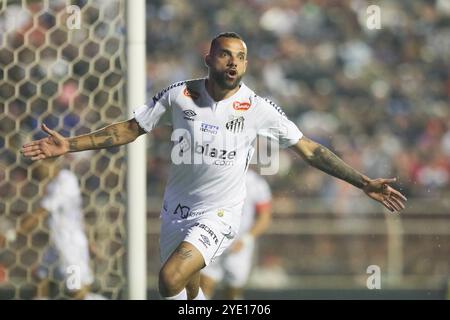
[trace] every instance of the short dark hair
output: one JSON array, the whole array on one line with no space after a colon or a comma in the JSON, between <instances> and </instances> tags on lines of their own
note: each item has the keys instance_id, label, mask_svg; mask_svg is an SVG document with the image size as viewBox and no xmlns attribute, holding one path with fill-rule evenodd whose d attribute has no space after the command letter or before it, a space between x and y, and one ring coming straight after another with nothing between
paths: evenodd
<instances>
[{"instance_id":1,"label":"short dark hair","mask_svg":"<svg viewBox=\"0 0 450 320\"><path fill-rule=\"evenodd\" d=\"M234 32L223 32L214 37L211 42L210 49L210 53L216 44L218 39L221 38L232 38L239 39L243 41L243 39L238 33Z\"/></svg>"}]
</instances>

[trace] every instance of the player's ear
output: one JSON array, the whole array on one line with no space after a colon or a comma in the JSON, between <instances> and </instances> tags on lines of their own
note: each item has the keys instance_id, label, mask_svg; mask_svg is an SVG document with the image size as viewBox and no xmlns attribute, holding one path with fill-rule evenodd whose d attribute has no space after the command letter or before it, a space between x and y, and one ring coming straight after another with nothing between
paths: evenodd
<instances>
[{"instance_id":1,"label":"player's ear","mask_svg":"<svg viewBox=\"0 0 450 320\"><path fill-rule=\"evenodd\" d=\"M206 54L204 58L205 65L208 67L210 67L211 63L211 56L208 54Z\"/></svg>"}]
</instances>

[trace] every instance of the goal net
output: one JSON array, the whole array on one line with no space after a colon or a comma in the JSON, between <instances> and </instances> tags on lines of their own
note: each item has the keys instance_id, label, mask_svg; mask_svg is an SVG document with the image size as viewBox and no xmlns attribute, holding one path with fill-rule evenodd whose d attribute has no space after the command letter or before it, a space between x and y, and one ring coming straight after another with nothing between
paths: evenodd
<instances>
[{"instance_id":1,"label":"goal net","mask_svg":"<svg viewBox=\"0 0 450 320\"><path fill-rule=\"evenodd\" d=\"M30 299L35 297L42 283L42 277L38 277L37 272L44 263L56 267L59 261L49 261L48 247L52 246L52 231L45 218L28 232L15 232L21 228L25 218L39 211L40 203L46 192L46 183L37 177L40 164L23 158L19 151L23 143L46 136L39 127L42 123L65 136L87 133L110 123L125 119L126 115L124 91L125 67L125 0L74 1L68 0L5 0L0 2L0 72L2 79L0 83L0 299ZM89 263L95 279L91 290L112 299L124 298L125 280L125 237L126 233L125 214L125 148L112 148L90 153L72 154L58 161L60 166L67 168L75 174L79 182L82 197L85 232L91 249ZM64 299L70 297L65 280L61 280L57 273L48 271L47 278L50 298Z\"/></svg>"}]
</instances>

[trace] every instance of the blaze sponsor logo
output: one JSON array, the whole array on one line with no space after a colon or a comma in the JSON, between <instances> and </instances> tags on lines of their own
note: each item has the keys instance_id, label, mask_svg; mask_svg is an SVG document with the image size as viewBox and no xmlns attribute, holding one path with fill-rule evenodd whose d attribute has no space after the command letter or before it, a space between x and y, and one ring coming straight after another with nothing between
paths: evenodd
<instances>
[{"instance_id":1,"label":"blaze sponsor logo","mask_svg":"<svg viewBox=\"0 0 450 320\"><path fill-rule=\"evenodd\" d=\"M208 235L210 235L215 244L218 244L218 238L214 232L206 225L202 223L198 223L198 222L194 224L194 227L198 227L206 231Z\"/></svg>"},{"instance_id":2,"label":"blaze sponsor logo","mask_svg":"<svg viewBox=\"0 0 450 320\"><path fill-rule=\"evenodd\" d=\"M188 110L184 110L183 112L185 116L184 115L184 119L191 121L194 121L193 117L195 117L197 115L193 110L189 109Z\"/></svg>"},{"instance_id":3,"label":"blaze sponsor logo","mask_svg":"<svg viewBox=\"0 0 450 320\"><path fill-rule=\"evenodd\" d=\"M244 124L245 118L242 116L238 118L236 118L226 123L226 129L232 132L233 133L238 133L242 132L244 128Z\"/></svg>"},{"instance_id":4,"label":"blaze sponsor logo","mask_svg":"<svg viewBox=\"0 0 450 320\"><path fill-rule=\"evenodd\" d=\"M190 97L194 100L198 99L200 95L199 93L191 89L187 88L185 88L183 92L183 93L186 97Z\"/></svg>"},{"instance_id":5,"label":"blaze sponsor logo","mask_svg":"<svg viewBox=\"0 0 450 320\"><path fill-rule=\"evenodd\" d=\"M202 234L200 235L201 239L198 239L206 248L211 245L211 244L208 237Z\"/></svg>"},{"instance_id":6,"label":"blaze sponsor logo","mask_svg":"<svg viewBox=\"0 0 450 320\"><path fill-rule=\"evenodd\" d=\"M214 125L212 125L205 123L201 123L200 131L214 135L216 135L219 129L219 127Z\"/></svg>"},{"instance_id":7,"label":"blaze sponsor logo","mask_svg":"<svg viewBox=\"0 0 450 320\"><path fill-rule=\"evenodd\" d=\"M213 164L215 165L222 166L227 166L234 165L234 161L236 156L236 151L230 151L222 149L217 149L213 147L210 148L210 144L206 144L206 146L201 145L196 142L195 145L195 150L194 148L195 153L205 155L203 156L208 156L212 158L216 158L218 160L214 160Z\"/></svg>"},{"instance_id":8,"label":"blaze sponsor logo","mask_svg":"<svg viewBox=\"0 0 450 320\"><path fill-rule=\"evenodd\" d=\"M197 141L192 145L190 139L181 136L178 143L173 147L171 154L172 160L174 164L203 164L221 166L233 166L236 160L237 154L236 150L231 150L217 148L208 143L204 145L197 142Z\"/></svg>"},{"instance_id":9,"label":"blaze sponsor logo","mask_svg":"<svg viewBox=\"0 0 450 320\"><path fill-rule=\"evenodd\" d=\"M234 102L233 103L233 109L239 111L247 111L251 106L252 105L248 102L242 102L236 101Z\"/></svg>"}]
</instances>

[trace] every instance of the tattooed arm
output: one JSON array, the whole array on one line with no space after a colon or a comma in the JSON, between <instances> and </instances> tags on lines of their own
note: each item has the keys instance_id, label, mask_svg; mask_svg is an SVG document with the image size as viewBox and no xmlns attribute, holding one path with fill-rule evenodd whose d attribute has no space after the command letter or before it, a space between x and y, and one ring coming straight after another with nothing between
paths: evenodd
<instances>
[{"instance_id":1,"label":"tattooed arm","mask_svg":"<svg viewBox=\"0 0 450 320\"><path fill-rule=\"evenodd\" d=\"M292 147L306 162L320 170L321 170L333 176L343 180L353 185L358 188L362 188L368 178L348 165L342 160L327 148L305 137L302 137L297 144Z\"/></svg>"},{"instance_id":2,"label":"tattooed arm","mask_svg":"<svg viewBox=\"0 0 450 320\"><path fill-rule=\"evenodd\" d=\"M309 164L324 172L347 182L364 191L371 198L381 203L392 212L404 209L404 203L406 199L400 192L389 186L389 183L395 182L397 179L371 179L351 167L342 160L327 148L303 136L298 143L291 147L298 154Z\"/></svg>"},{"instance_id":3,"label":"tattooed arm","mask_svg":"<svg viewBox=\"0 0 450 320\"><path fill-rule=\"evenodd\" d=\"M135 119L130 119L130 120L113 124L88 134L70 138L68 138L69 152L73 152L85 150L89 150L105 148L127 144L135 140L137 137L145 132L140 128Z\"/></svg>"},{"instance_id":4,"label":"tattooed arm","mask_svg":"<svg viewBox=\"0 0 450 320\"><path fill-rule=\"evenodd\" d=\"M31 157L32 160L39 160L59 156L69 152L76 152L86 150L91 150L105 148L122 145L132 142L139 136L145 132L137 123L134 118L129 120L113 124L88 134L78 136L70 138L65 138L55 131L51 130L43 123L42 128L48 135L48 137L25 144L21 150L22 154L26 157Z\"/></svg>"}]
</instances>

